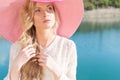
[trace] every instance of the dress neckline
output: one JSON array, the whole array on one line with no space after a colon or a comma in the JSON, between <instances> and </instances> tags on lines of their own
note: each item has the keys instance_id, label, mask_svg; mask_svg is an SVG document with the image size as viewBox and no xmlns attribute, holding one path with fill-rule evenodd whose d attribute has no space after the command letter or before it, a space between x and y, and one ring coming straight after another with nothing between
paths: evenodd
<instances>
[{"instance_id":1,"label":"dress neckline","mask_svg":"<svg viewBox=\"0 0 120 80\"><path fill-rule=\"evenodd\" d=\"M57 35L56 35L54 40L50 43L51 44L40 52L44 52L43 53L45 52L46 53L53 48L58 40L59 36Z\"/></svg>"}]
</instances>

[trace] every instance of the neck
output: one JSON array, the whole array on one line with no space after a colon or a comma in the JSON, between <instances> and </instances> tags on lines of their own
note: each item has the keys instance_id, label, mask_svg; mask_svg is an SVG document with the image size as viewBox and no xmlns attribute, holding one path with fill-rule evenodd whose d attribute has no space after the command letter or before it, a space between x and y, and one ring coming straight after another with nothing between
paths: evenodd
<instances>
[{"instance_id":1,"label":"neck","mask_svg":"<svg viewBox=\"0 0 120 80\"><path fill-rule=\"evenodd\" d=\"M39 46L43 48L43 49L47 47L52 43L55 38L56 34L52 32L54 31L51 30L47 30L45 31L39 32L41 31L36 31L37 38Z\"/></svg>"}]
</instances>

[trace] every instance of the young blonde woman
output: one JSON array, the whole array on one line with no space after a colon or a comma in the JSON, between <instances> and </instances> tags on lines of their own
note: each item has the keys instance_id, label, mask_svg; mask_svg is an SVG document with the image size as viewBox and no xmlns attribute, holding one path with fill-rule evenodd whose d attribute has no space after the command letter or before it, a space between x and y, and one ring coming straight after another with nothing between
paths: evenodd
<instances>
[{"instance_id":1,"label":"young blonde woman","mask_svg":"<svg viewBox=\"0 0 120 80\"><path fill-rule=\"evenodd\" d=\"M77 57L76 48L76 47L73 41L66 38L58 35L60 31L59 32L59 27L61 27L64 22L62 22L61 14L59 7L57 7L57 3L61 3L65 1L57 0L24 0L24 3L22 7L20 12L21 14L21 21L23 28L23 30L19 40L17 41L12 45L10 57L10 65L8 74L5 80L76 80ZM78 20L79 21L81 20L81 16ZM71 10L71 14L72 12L72 8L70 8ZM66 29L66 27L62 27L65 29ZM79 2L82 4L82 1ZM70 24L69 22L66 24ZM75 32L71 31L73 32L72 34ZM68 14L70 13L65 13ZM69 29L68 32L69 34Z\"/></svg>"}]
</instances>

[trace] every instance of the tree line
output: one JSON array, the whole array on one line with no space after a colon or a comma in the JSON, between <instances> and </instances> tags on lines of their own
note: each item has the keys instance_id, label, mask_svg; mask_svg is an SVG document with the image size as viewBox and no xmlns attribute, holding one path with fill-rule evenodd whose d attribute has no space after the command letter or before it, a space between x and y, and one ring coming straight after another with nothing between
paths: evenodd
<instances>
[{"instance_id":1,"label":"tree line","mask_svg":"<svg viewBox=\"0 0 120 80\"><path fill-rule=\"evenodd\" d=\"M84 0L84 6L85 10L91 10L99 8L106 8L111 7L120 8L120 0Z\"/></svg>"}]
</instances>

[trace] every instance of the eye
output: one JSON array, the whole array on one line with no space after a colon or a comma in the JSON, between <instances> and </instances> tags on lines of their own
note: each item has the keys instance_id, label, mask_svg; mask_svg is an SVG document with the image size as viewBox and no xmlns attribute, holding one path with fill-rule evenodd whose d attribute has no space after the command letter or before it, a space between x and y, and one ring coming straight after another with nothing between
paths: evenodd
<instances>
[{"instance_id":1,"label":"eye","mask_svg":"<svg viewBox=\"0 0 120 80\"><path fill-rule=\"evenodd\" d=\"M39 9L35 9L35 12L41 12L41 10Z\"/></svg>"},{"instance_id":2,"label":"eye","mask_svg":"<svg viewBox=\"0 0 120 80\"><path fill-rule=\"evenodd\" d=\"M54 12L54 10L53 6L49 6L47 10L49 12Z\"/></svg>"}]
</instances>

